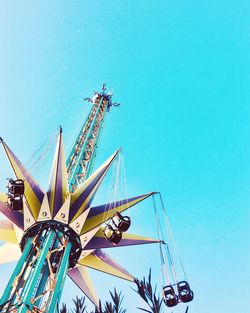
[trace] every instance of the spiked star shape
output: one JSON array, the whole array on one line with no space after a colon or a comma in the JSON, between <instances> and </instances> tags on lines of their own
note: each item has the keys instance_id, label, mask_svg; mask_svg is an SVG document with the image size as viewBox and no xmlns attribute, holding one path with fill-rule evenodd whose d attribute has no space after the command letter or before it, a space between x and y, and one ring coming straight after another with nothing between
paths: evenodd
<instances>
[{"instance_id":1,"label":"spiked star shape","mask_svg":"<svg viewBox=\"0 0 250 313\"><path fill-rule=\"evenodd\" d=\"M75 231L76 235L80 237L82 248L81 254L74 268L68 269L68 275L75 283L94 304L98 306L98 300L90 278L87 269L90 268L131 281L135 278L112 259L109 255L101 250L106 248L136 245L159 242L157 240L131 234L123 233L123 239L115 246L105 239L101 226L106 221L113 217L115 213L124 211L152 195L154 193L150 193L98 206L90 206L93 200L97 191L118 153L117 151L104 163L81 185L72 193L69 192L67 173L65 159L63 143L62 132L59 133L55 155L52 167L49 187L47 192L43 191L35 180L28 172L6 143L2 140L3 146L16 177L24 181L25 188L24 197L25 197L24 206L22 211L11 211L7 204L7 196L0 193L0 210L8 219L0 221L0 240L7 242L0 249L0 264L18 260L21 255L21 252L19 244L23 236L28 229L36 224L53 220L67 225Z\"/></svg>"}]
</instances>

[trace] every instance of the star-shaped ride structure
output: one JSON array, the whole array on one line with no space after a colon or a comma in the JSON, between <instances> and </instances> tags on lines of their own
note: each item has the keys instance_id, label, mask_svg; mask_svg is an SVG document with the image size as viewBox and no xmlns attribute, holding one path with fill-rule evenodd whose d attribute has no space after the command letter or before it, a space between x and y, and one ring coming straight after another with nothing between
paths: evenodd
<instances>
[{"instance_id":1,"label":"star-shaped ride structure","mask_svg":"<svg viewBox=\"0 0 250 313\"><path fill-rule=\"evenodd\" d=\"M154 192L98 206L91 206L92 202L104 178L120 151L117 151L105 162L83 183L75 190L71 193L69 189L63 142L62 131L59 132L56 150L52 167L49 187L47 193L43 190L4 141L1 139L3 146L16 178L24 182L24 198L23 209L17 211L11 210L8 204L8 196L4 194L0 194L0 212L4 214L7 220L0 220L0 239L6 243L0 247L0 263L6 263L18 260L22 253L22 246L25 241L25 237L32 229L36 229L44 227L48 224L53 223L62 229L67 227L67 231L80 243L80 248L73 256L78 258L69 268L67 274L92 302L97 306L99 301L88 273L88 267L130 281L134 281L134 277L110 257L103 249L117 247L146 244L159 242L159 240L148 238L127 233L123 233L122 240L116 245L106 240L103 230L104 223L110 220L116 214L124 211L152 195Z\"/></svg>"}]
</instances>

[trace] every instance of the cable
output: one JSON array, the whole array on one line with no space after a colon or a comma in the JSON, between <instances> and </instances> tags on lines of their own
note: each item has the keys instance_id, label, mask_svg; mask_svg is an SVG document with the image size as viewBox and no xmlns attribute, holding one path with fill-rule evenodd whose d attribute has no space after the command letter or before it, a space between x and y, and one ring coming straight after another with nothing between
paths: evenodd
<instances>
[{"instance_id":1,"label":"cable","mask_svg":"<svg viewBox=\"0 0 250 313\"><path fill-rule=\"evenodd\" d=\"M108 211L109 211L114 208L111 208L111 204L116 202L117 184L117 169L119 165L119 158L120 150L114 161L113 169L109 186L108 193L107 191L106 203L103 214L102 224L105 222L108 216Z\"/></svg>"},{"instance_id":2,"label":"cable","mask_svg":"<svg viewBox=\"0 0 250 313\"><path fill-rule=\"evenodd\" d=\"M154 208L156 225L158 237L159 241L160 239L161 241L159 245L160 247L160 251L161 263L163 267L162 270L164 276L164 270L166 273L167 283L171 284L171 281L167 271L166 262L165 257L163 252L162 247L163 242L162 241L164 238L163 232L161 226L159 216L157 210L154 193L152 196L153 200L153 204ZM176 275L175 271L173 267L173 264L169 249L168 250L168 245L165 243L164 242L165 251L168 258L168 262L170 267L170 272L173 280L176 281ZM166 248L167 246L167 250Z\"/></svg>"},{"instance_id":3,"label":"cable","mask_svg":"<svg viewBox=\"0 0 250 313\"><path fill-rule=\"evenodd\" d=\"M126 202L127 206L128 204L128 192L127 183L126 176L125 163L124 158L123 151L121 148L121 164L122 168L123 180L124 187L125 191L124 191Z\"/></svg>"},{"instance_id":4,"label":"cable","mask_svg":"<svg viewBox=\"0 0 250 313\"><path fill-rule=\"evenodd\" d=\"M161 264L162 276L163 288L165 284L164 281L164 277L166 277L166 280L167 284L170 284L170 278L167 270L167 266L164 255L162 249L162 243L159 243L160 254Z\"/></svg>"},{"instance_id":5,"label":"cable","mask_svg":"<svg viewBox=\"0 0 250 313\"><path fill-rule=\"evenodd\" d=\"M35 151L26 164L26 166L27 168L30 163L31 165L28 169L28 172L31 172L39 162L46 154L50 147L55 141L56 135L57 137L57 132L55 133L53 133L40 147ZM37 154L38 156L38 157L34 162L32 165L31 162L35 157ZM41 153L38 152L42 151L41 152Z\"/></svg>"},{"instance_id":6,"label":"cable","mask_svg":"<svg viewBox=\"0 0 250 313\"><path fill-rule=\"evenodd\" d=\"M186 272L185 271L184 267L177 249L176 241L175 241L172 230L170 224L163 201L161 194L160 192L159 195L159 196L161 204L164 217L165 218L164 221L166 228L168 231L171 241L173 245L174 250L179 262L181 269L186 280L188 281Z\"/></svg>"}]
</instances>

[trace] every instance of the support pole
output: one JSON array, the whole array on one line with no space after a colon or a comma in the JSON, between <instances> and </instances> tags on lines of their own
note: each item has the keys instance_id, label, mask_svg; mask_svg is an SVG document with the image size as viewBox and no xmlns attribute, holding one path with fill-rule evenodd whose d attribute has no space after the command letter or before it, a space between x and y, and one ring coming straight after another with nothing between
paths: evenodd
<instances>
[{"instance_id":1,"label":"support pole","mask_svg":"<svg viewBox=\"0 0 250 313\"><path fill-rule=\"evenodd\" d=\"M41 272L43 266L47 255L51 246L52 243L55 237L55 235L54 231L50 230L47 235L43 244L41 248L40 253L36 262L36 265L31 275L31 277L29 277L29 282L27 286L24 291L24 293L22 299L22 304L18 310L17 309L17 313L25 313L27 312L27 308L31 311L35 303L31 303L32 295L34 291L35 285Z\"/></svg>"},{"instance_id":2,"label":"support pole","mask_svg":"<svg viewBox=\"0 0 250 313\"><path fill-rule=\"evenodd\" d=\"M41 279L39 283L39 286L36 293L36 297L43 293L45 290L46 285L48 281L49 274L49 270L48 265L46 265L43 272L40 274L42 275ZM38 307L39 307L41 300L42 302L42 297L40 298L35 301L35 305Z\"/></svg>"},{"instance_id":3,"label":"support pole","mask_svg":"<svg viewBox=\"0 0 250 313\"><path fill-rule=\"evenodd\" d=\"M11 299L14 285L13 287L14 282L19 274L21 273L29 255L33 246L33 241L30 237L26 244L21 257L18 262L14 270L6 288L2 296L1 300L0 305L2 305L7 301Z\"/></svg>"},{"instance_id":4,"label":"support pole","mask_svg":"<svg viewBox=\"0 0 250 313\"><path fill-rule=\"evenodd\" d=\"M64 284L69 265L69 256L72 245L71 242L67 242L63 256L61 260L61 264L60 264L56 280L56 287L52 296L50 303L50 308L48 312L49 313L54 313L56 309L56 304L60 302L60 300Z\"/></svg>"}]
</instances>

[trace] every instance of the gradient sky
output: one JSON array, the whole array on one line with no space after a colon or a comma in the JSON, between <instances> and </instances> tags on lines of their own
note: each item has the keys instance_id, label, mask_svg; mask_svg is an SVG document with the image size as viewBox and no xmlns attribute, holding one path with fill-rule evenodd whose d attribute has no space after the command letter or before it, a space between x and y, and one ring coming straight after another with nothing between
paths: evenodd
<instances>
[{"instance_id":1,"label":"gradient sky","mask_svg":"<svg viewBox=\"0 0 250 313\"><path fill-rule=\"evenodd\" d=\"M121 103L121 107L113 109L107 119L96 164L100 164L118 147L123 146L127 174L128 192L131 196L155 190L162 191L179 250L195 294L195 299L190 305L190 313L245 312L249 311L250 215L250 133L249 129L250 113L249 73L250 67L250 3L245 0L209 0L205 2L196 0L154 1L141 0L111 1L0 1L0 103L1 113L0 134L25 164L35 150L54 133L59 124L63 126L65 145L68 152L90 105L82 101L83 97L92 95L105 81L115 94L114 99ZM154 282L161 286L161 277L159 253L156 246L146 246L138 248L123 248L109 252L135 276L143 277L152 266ZM124 292L124 301L129 313L136 313L136 306L143 305L128 283L93 271L93 276L99 295L104 299L108 298L108 290L116 286ZM133 221L132 231L151 236L156 236L152 202L148 200L144 204L130 210ZM3 191L10 171L2 151L0 155L0 186ZM81 292L67 279L62 301L68 301ZM14 265L0 267L0 291L2 292ZM41 184L46 187L49 169L47 165L41 176ZM181 305L172 312L184 313L185 307ZM164 308L164 312L172 311Z\"/></svg>"}]
</instances>

